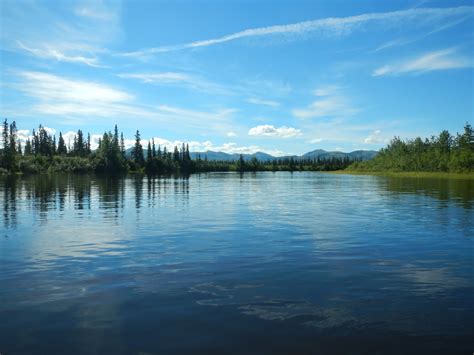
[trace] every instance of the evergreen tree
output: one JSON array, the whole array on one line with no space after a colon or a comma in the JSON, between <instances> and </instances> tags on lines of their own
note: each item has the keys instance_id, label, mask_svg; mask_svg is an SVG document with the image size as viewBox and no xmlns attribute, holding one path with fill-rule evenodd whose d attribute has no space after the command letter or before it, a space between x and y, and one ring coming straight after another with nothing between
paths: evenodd
<instances>
[{"instance_id":1,"label":"evergreen tree","mask_svg":"<svg viewBox=\"0 0 474 355\"><path fill-rule=\"evenodd\" d=\"M144 160L143 149L141 144L141 140L139 131L137 129L135 136L135 144L132 153L132 157L134 162L138 168L142 168L144 165Z\"/></svg>"},{"instance_id":2,"label":"evergreen tree","mask_svg":"<svg viewBox=\"0 0 474 355\"><path fill-rule=\"evenodd\" d=\"M148 141L147 152L147 162L151 162L153 157L152 154L152 150L150 141Z\"/></svg>"},{"instance_id":3,"label":"evergreen tree","mask_svg":"<svg viewBox=\"0 0 474 355\"><path fill-rule=\"evenodd\" d=\"M74 148L73 148L75 156L76 155L82 157L86 155L86 146L82 130L78 129L77 133L74 140Z\"/></svg>"},{"instance_id":4,"label":"evergreen tree","mask_svg":"<svg viewBox=\"0 0 474 355\"><path fill-rule=\"evenodd\" d=\"M32 132L33 140L33 151L34 155L36 155L40 154L39 149L39 139L38 135L35 131L34 128Z\"/></svg>"},{"instance_id":5,"label":"evergreen tree","mask_svg":"<svg viewBox=\"0 0 474 355\"><path fill-rule=\"evenodd\" d=\"M90 155L91 153L91 138L90 133L88 133L86 146L85 153L86 151L86 155Z\"/></svg>"},{"instance_id":6,"label":"evergreen tree","mask_svg":"<svg viewBox=\"0 0 474 355\"><path fill-rule=\"evenodd\" d=\"M15 157L16 135L16 125L14 121L9 127L7 119L5 119L3 125L2 135L3 143L3 147L1 159L1 167L7 170L11 171L15 171Z\"/></svg>"},{"instance_id":7,"label":"evergreen tree","mask_svg":"<svg viewBox=\"0 0 474 355\"><path fill-rule=\"evenodd\" d=\"M180 160L180 154L177 146L175 146L174 149L173 155L173 159L175 162L179 162Z\"/></svg>"},{"instance_id":8,"label":"evergreen tree","mask_svg":"<svg viewBox=\"0 0 474 355\"><path fill-rule=\"evenodd\" d=\"M31 142L29 138L26 141L24 151L24 155L31 155L32 153L32 151Z\"/></svg>"},{"instance_id":9,"label":"evergreen tree","mask_svg":"<svg viewBox=\"0 0 474 355\"><path fill-rule=\"evenodd\" d=\"M10 145L9 134L9 126L6 117L3 123L2 133L3 149L4 154L8 149Z\"/></svg>"},{"instance_id":10,"label":"evergreen tree","mask_svg":"<svg viewBox=\"0 0 474 355\"><path fill-rule=\"evenodd\" d=\"M123 157L125 158L126 151L125 149L125 145L124 141L123 132L121 133L120 142L120 150Z\"/></svg>"},{"instance_id":11,"label":"evergreen tree","mask_svg":"<svg viewBox=\"0 0 474 355\"><path fill-rule=\"evenodd\" d=\"M14 156L16 152L17 136L17 130L16 123L14 120L10 125L10 132L9 136L10 142L10 153Z\"/></svg>"},{"instance_id":12,"label":"evergreen tree","mask_svg":"<svg viewBox=\"0 0 474 355\"><path fill-rule=\"evenodd\" d=\"M56 138L54 134L53 138L52 147L52 155L56 155L57 151L56 144Z\"/></svg>"},{"instance_id":13,"label":"evergreen tree","mask_svg":"<svg viewBox=\"0 0 474 355\"><path fill-rule=\"evenodd\" d=\"M57 150L57 154L60 155L64 155L64 157L67 153L67 149L61 132L60 131L59 136Z\"/></svg>"},{"instance_id":14,"label":"evergreen tree","mask_svg":"<svg viewBox=\"0 0 474 355\"><path fill-rule=\"evenodd\" d=\"M237 161L237 165L236 170L240 172L241 172L245 171L246 165L244 158L242 154L239 155L239 160ZM207 154L205 158L206 160L207 163Z\"/></svg>"}]
</instances>

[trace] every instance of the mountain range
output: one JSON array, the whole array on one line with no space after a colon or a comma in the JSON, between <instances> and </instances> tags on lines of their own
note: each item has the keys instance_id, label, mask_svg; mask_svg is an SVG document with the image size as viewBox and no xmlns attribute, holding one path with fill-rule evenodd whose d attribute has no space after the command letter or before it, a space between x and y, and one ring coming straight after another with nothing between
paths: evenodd
<instances>
[{"instance_id":1,"label":"mountain range","mask_svg":"<svg viewBox=\"0 0 474 355\"><path fill-rule=\"evenodd\" d=\"M338 151L327 151L320 149L308 152L300 156L294 155L276 157L263 152L258 152L251 154L242 154L245 160L249 160L255 157L260 161L270 161L276 159L281 159L292 158L296 160L305 159L314 159L321 158L319 159L343 158L348 157L352 160L359 159L364 161L372 159L379 152L371 150L358 150L347 153ZM240 154L236 153L232 154L221 152L207 151L205 152L191 152L190 154L192 159L196 159L199 154L202 160L207 156L208 160L230 161L239 159Z\"/></svg>"},{"instance_id":2,"label":"mountain range","mask_svg":"<svg viewBox=\"0 0 474 355\"><path fill-rule=\"evenodd\" d=\"M292 158L296 160L305 159L314 159L321 158L319 159L343 158L348 157L352 160L359 159L364 161L372 159L379 152L371 150L358 150L347 153L338 151L327 151L320 149L311 151L299 156L295 155L282 156L276 157L263 152L258 152L251 154L242 154L245 161L247 161L255 157L260 161L271 161L275 159L286 159ZM239 159L240 153L235 153L231 154L218 151L206 151L204 152L190 152L191 159L195 159L199 156L203 159L207 158L208 160L229 161L234 161ZM133 148L129 148L125 153L130 156ZM146 157L147 150L144 148L144 154Z\"/></svg>"}]
</instances>

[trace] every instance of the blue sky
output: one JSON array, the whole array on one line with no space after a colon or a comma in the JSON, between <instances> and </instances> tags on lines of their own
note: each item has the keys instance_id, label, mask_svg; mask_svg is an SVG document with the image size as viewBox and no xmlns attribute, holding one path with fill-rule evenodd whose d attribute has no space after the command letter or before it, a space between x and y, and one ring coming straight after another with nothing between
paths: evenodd
<instances>
[{"instance_id":1,"label":"blue sky","mask_svg":"<svg viewBox=\"0 0 474 355\"><path fill-rule=\"evenodd\" d=\"M23 138L41 123L57 135L60 130L69 139L78 128L91 133L95 140L105 131L117 124L131 143L135 130L139 129L144 139L154 138L161 144L170 146L183 141L190 142L191 150L219 150L233 153L263 151L278 155L299 154L316 149L352 151L358 149L379 149L393 137L431 136L444 129L454 132L461 131L465 122L473 123L474 5L471 1L202 1L27 1L0 0L0 39L1 47L0 114L17 122Z\"/></svg>"}]
</instances>

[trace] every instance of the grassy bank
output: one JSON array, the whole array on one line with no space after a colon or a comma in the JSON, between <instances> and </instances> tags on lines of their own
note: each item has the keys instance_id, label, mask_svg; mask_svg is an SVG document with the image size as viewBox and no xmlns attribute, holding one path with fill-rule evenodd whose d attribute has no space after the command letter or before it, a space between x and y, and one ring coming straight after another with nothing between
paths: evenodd
<instances>
[{"instance_id":1,"label":"grassy bank","mask_svg":"<svg viewBox=\"0 0 474 355\"><path fill-rule=\"evenodd\" d=\"M344 170L340 170L336 171L326 172L332 174L339 174L362 175L370 175L377 176L396 177L419 178L425 178L448 179L457 179L474 180L474 172L460 173L438 172L411 172L379 171L366 171Z\"/></svg>"}]
</instances>

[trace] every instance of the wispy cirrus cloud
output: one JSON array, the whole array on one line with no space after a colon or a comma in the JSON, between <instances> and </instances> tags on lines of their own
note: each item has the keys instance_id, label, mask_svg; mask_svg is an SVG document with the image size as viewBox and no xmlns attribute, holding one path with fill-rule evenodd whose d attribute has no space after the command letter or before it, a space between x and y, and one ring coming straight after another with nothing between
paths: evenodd
<instances>
[{"instance_id":1,"label":"wispy cirrus cloud","mask_svg":"<svg viewBox=\"0 0 474 355\"><path fill-rule=\"evenodd\" d=\"M326 117L341 117L352 116L360 110L353 106L348 98L344 95L340 86L333 85L329 86L325 86L317 89L312 93L318 98L305 108L292 109L292 113L294 117L302 119Z\"/></svg>"},{"instance_id":2,"label":"wispy cirrus cloud","mask_svg":"<svg viewBox=\"0 0 474 355\"><path fill-rule=\"evenodd\" d=\"M33 98L37 101L31 109L34 112L50 115L90 116L103 117L110 117L128 114L134 116L149 116L153 113L133 103L135 97L125 91L103 84L91 81L73 79L47 73L34 71L19 71L14 73L21 81L13 86L28 96Z\"/></svg>"},{"instance_id":3,"label":"wispy cirrus cloud","mask_svg":"<svg viewBox=\"0 0 474 355\"><path fill-rule=\"evenodd\" d=\"M272 35L300 35L312 32L319 32L322 36L335 35L347 35L358 29L363 25L368 24L382 24L386 27L416 21L417 25L435 22L445 21L449 19L467 15L471 16L474 12L474 7L470 6L460 6L462 7L440 8L415 8L404 10L388 12L372 13L368 13L354 16L342 17L332 17L300 22L291 24L281 25L248 29L221 37L175 45L147 48L136 51L124 53L121 55L133 57L145 57L153 54L183 50L211 46L245 38L258 37L264 37Z\"/></svg>"},{"instance_id":4,"label":"wispy cirrus cloud","mask_svg":"<svg viewBox=\"0 0 474 355\"><path fill-rule=\"evenodd\" d=\"M392 64L382 66L372 72L372 76L399 75L409 73L420 73L441 70L468 68L473 66L473 61L469 57L458 54L458 50L454 48L445 49L426 53L416 58Z\"/></svg>"},{"instance_id":5,"label":"wispy cirrus cloud","mask_svg":"<svg viewBox=\"0 0 474 355\"><path fill-rule=\"evenodd\" d=\"M118 12L116 8L112 8L107 6L103 1L90 1L79 5L75 7L74 12L77 16L86 18L94 20L107 21L116 21L118 18Z\"/></svg>"},{"instance_id":6,"label":"wispy cirrus cloud","mask_svg":"<svg viewBox=\"0 0 474 355\"><path fill-rule=\"evenodd\" d=\"M257 97L252 97L247 99L247 102L257 105L260 105L272 107L276 107L280 106L280 103L275 101L262 99Z\"/></svg>"},{"instance_id":7,"label":"wispy cirrus cloud","mask_svg":"<svg viewBox=\"0 0 474 355\"><path fill-rule=\"evenodd\" d=\"M341 91L342 88L340 86L336 85L326 85L328 86L323 86L318 88L313 91L314 95L319 97L320 96L327 96L334 95Z\"/></svg>"},{"instance_id":8,"label":"wispy cirrus cloud","mask_svg":"<svg viewBox=\"0 0 474 355\"><path fill-rule=\"evenodd\" d=\"M53 59L59 61L82 64L87 65L93 67L104 67L99 64L98 58L93 54L88 55L84 53L88 52L82 48L78 48L74 49L69 46L60 45L56 44L53 47L47 44L40 48L35 48L29 47L24 44L20 41L17 41L18 47L23 50L30 54L38 58L47 59ZM70 47L68 49L64 47Z\"/></svg>"},{"instance_id":9,"label":"wispy cirrus cloud","mask_svg":"<svg viewBox=\"0 0 474 355\"><path fill-rule=\"evenodd\" d=\"M213 120L225 120L235 113L237 110L232 108L220 109L216 110L212 112L204 111L190 110L172 106L164 105L160 105L156 108L161 112L171 115L175 115L183 117L188 117L194 119L197 126L202 126L202 121L198 120L208 120L212 117Z\"/></svg>"},{"instance_id":10,"label":"wispy cirrus cloud","mask_svg":"<svg viewBox=\"0 0 474 355\"><path fill-rule=\"evenodd\" d=\"M153 73L122 73L117 75L121 78L128 79L134 79L146 84L165 85L182 86L191 89L210 93L227 94L231 94L232 90L224 86L195 75L181 72L155 72Z\"/></svg>"},{"instance_id":11,"label":"wispy cirrus cloud","mask_svg":"<svg viewBox=\"0 0 474 355\"><path fill-rule=\"evenodd\" d=\"M466 16L454 20L447 23L441 23L440 25L429 31L420 35L404 38L399 38L391 40L380 45L375 49L369 52L375 53L386 49L403 46L409 44L417 42L430 36L440 32L448 29L464 22L470 18L471 14L467 13Z\"/></svg>"},{"instance_id":12,"label":"wispy cirrus cloud","mask_svg":"<svg viewBox=\"0 0 474 355\"><path fill-rule=\"evenodd\" d=\"M2 30L0 34L0 43L3 50L12 51L29 55L39 59L49 60L53 59L60 62L84 65L95 67L105 67L98 56L108 52L105 48L106 44L118 37L121 31L119 21L121 11L119 2L85 1L87 2L70 1L60 4L46 2L24 1L2 2ZM67 16L63 13L67 9Z\"/></svg>"},{"instance_id":13,"label":"wispy cirrus cloud","mask_svg":"<svg viewBox=\"0 0 474 355\"><path fill-rule=\"evenodd\" d=\"M148 105L140 104L135 96L120 88L114 87L103 83L60 76L48 73L33 71L16 71L12 74L17 78L16 82L9 84L16 90L33 99L31 105L23 107L23 111L32 114L44 116L55 116L69 121L90 122L99 118L109 119L113 122L128 122L135 117L160 124L160 127L181 132L199 132L224 134L237 126L233 119L236 109L223 107L210 110L191 109L164 104L154 105Z\"/></svg>"},{"instance_id":14,"label":"wispy cirrus cloud","mask_svg":"<svg viewBox=\"0 0 474 355\"><path fill-rule=\"evenodd\" d=\"M301 135L301 130L291 127L284 126L280 127L275 127L272 125L260 125L250 129L248 132L249 135L254 136L265 136L270 137L289 138Z\"/></svg>"}]
</instances>

